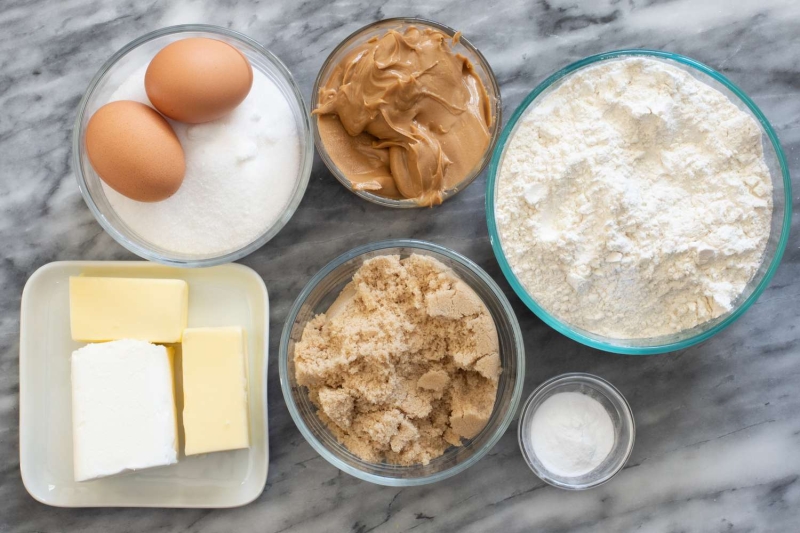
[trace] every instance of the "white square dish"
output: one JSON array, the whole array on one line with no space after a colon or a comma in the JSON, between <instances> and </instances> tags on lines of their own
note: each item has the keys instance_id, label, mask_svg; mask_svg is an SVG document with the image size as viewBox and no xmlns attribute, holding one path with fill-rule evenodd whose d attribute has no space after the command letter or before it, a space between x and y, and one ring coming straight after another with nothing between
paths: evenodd
<instances>
[{"instance_id":1,"label":"white square dish","mask_svg":"<svg viewBox=\"0 0 800 533\"><path fill-rule=\"evenodd\" d=\"M76 261L51 263L40 268L29 278L22 295L20 349L20 466L23 483L30 494L41 503L63 507L169 507L218 508L245 505L259 496L265 485L268 467L267 388L266 374L268 358L268 294L262 278L250 268L236 264L200 269L173 268L146 262L104 262ZM183 279L189 283L189 327L241 325L247 332L251 445L249 449L221 452L189 457L183 455L183 434L179 428L180 450L178 464L77 483L73 477L70 358L72 352L84 345L71 339L69 312L69 277L79 275ZM179 426L183 395L177 394Z\"/></svg>"}]
</instances>

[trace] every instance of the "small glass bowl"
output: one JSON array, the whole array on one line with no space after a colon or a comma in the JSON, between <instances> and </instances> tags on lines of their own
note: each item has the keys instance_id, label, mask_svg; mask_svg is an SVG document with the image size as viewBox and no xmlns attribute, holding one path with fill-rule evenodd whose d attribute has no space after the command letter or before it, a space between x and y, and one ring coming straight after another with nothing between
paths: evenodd
<instances>
[{"instance_id":1,"label":"small glass bowl","mask_svg":"<svg viewBox=\"0 0 800 533\"><path fill-rule=\"evenodd\" d=\"M768 285L779 265L788 241L792 207L791 180L786 159L775 131L759 108L746 94L723 75L703 64L682 55L655 50L633 49L609 52L591 56L570 65L548 77L525 98L515 111L502 133L489 165L486 194L486 213L490 242L502 271L516 294L540 319L560 333L587 346L614 353L637 355L656 354L685 349L708 339L721 331L738 319L757 299ZM769 238L759 268L736 300L731 311L694 327L677 333L648 338L624 339L607 337L593 333L564 321L541 306L527 291L517 277L506 258L495 215L496 195L505 150L522 118L547 95L555 89L568 77L578 71L604 62L624 59L629 57L641 57L662 62L682 70L725 95L733 104L753 117L762 129L762 144L773 187L773 208Z\"/></svg>"},{"instance_id":2,"label":"small glass bowl","mask_svg":"<svg viewBox=\"0 0 800 533\"><path fill-rule=\"evenodd\" d=\"M443 191L443 201L447 200L471 184L482 172L490 160L501 130L502 112L500 87L488 62L478 49L473 46L467 39L461 36L458 43L451 47L453 51L466 57L471 61L488 94L493 119L490 128L490 141L483 156L475 169L453 188ZM442 24L422 18L408 17L400 17L377 21L361 28L343 40L331 53L322 66L314 83L311 100L311 110L317 109L319 102L319 88L323 85L342 58L354 48L373 37L385 34L390 28L401 32L411 26L428 27L438 30L451 37L456 34L456 30ZM355 194L373 203L394 208L412 208L425 207L410 199L397 199L389 198L363 190L355 190L346 175L340 170L329 155L321 138L317 122L317 117L313 114L311 121L314 140L319 155L330 171L342 185Z\"/></svg>"},{"instance_id":3,"label":"small glass bowl","mask_svg":"<svg viewBox=\"0 0 800 533\"><path fill-rule=\"evenodd\" d=\"M211 266L235 261L255 251L277 234L293 215L303 196L309 180L313 159L313 144L311 139L309 117L301 93L290 72L278 58L257 42L242 34L225 28L207 25L182 25L164 28L147 34L131 42L117 52L105 63L94 77L80 102L73 132L73 167L81 193L91 212L103 228L120 244L140 257L163 264L187 267ZM159 247L139 236L117 215L106 197L101 180L90 164L85 145L85 130L91 116L108 101L114 91L134 72L146 64L165 46L175 41L193 37L206 37L222 41L236 48L247 57L253 67L273 81L287 99L295 118L300 145L300 164L294 190L283 212L273 224L247 245L218 254L201 255L180 253Z\"/></svg>"},{"instance_id":4,"label":"small glass bowl","mask_svg":"<svg viewBox=\"0 0 800 533\"><path fill-rule=\"evenodd\" d=\"M479 267L467 258L438 245L416 240L389 240L358 247L334 259L311 279L295 301L286 320L279 347L279 373L284 398L293 420L304 437L321 456L345 473L376 484L390 486L413 486L436 482L458 474L477 462L496 444L512 421L521 397L525 372L524 344L517 319L508 301L494 281ZM467 441L460 447L451 447L441 456L424 465L403 466L384 463L373 463L362 460L341 444L319 419L305 387L299 386L295 380L294 357L294 346L301 338L307 322L317 315L326 311L365 260L381 255L398 255L405 257L413 253L430 256L440 261L471 287L483 301L494 319L499 339L502 369L493 413L485 428L474 438Z\"/></svg>"},{"instance_id":5,"label":"small glass bowl","mask_svg":"<svg viewBox=\"0 0 800 533\"><path fill-rule=\"evenodd\" d=\"M549 379L538 387L529 397L523 406L518 423L518 438L523 457L530 468L537 476L550 485L567 490L584 490L598 486L608 481L622 469L631 455L635 438L635 423L630 405L618 390L604 379L585 373L568 373ZM614 427L615 441L612 450L600 465L589 473L575 477L566 477L549 472L535 454L530 436L533 417L536 411L543 402L555 394L564 392L577 392L585 394L598 401L609 413Z\"/></svg>"}]
</instances>

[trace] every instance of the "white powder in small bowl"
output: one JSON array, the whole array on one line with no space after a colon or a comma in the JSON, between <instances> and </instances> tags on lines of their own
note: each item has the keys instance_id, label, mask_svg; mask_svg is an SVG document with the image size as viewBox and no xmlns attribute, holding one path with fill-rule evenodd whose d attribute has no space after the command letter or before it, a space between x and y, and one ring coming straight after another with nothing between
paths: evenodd
<instances>
[{"instance_id":1,"label":"white powder in small bowl","mask_svg":"<svg viewBox=\"0 0 800 533\"><path fill-rule=\"evenodd\" d=\"M212 122L193 125L169 120L184 149L186 161L186 172L183 184L173 196L161 202L145 203L129 199L103 184L105 194L116 213L129 228L151 244L176 253L202 256L219 255L242 248L256 239L278 221L290 201L297 181L301 162L299 132L290 105L276 84L255 68L253 85L247 98L228 116ZM114 92L109 101L132 100L151 105L144 90L145 66L133 74Z\"/></svg>"},{"instance_id":2,"label":"white powder in small bowl","mask_svg":"<svg viewBox=\"0 0 800 533\"><path fill-rule=\"evenodd\" d=\"M548 397L534 412L530 428L530 436L534 453L541 463L550 473L564 477L578 477L592 472L608 457L614 445L615 435L613 423L607 410L596 400L588 395L577 392L561 392Z\"/></svg>"}]
</instances>

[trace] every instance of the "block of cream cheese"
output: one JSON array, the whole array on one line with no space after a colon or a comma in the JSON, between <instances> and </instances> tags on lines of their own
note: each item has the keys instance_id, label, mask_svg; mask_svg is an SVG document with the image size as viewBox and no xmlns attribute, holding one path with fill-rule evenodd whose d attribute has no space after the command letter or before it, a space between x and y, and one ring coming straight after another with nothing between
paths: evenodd
<instances>
[{"instance_id":1,"label":"block of cream cheese","mask_svg":"<svg viewBox=\"0 0 800 533\"><path fill-rule=\"evenodd\" d=\"M249 447L248 405L247 396L247 361L244 330L239 327L221 327L217 328L191 328L184 330L182 346L182 369L184 400L183 419L185 439L185 455L190 455Z\"/></svg>"},{"instance_id":2,"label":"block of cream cheese","mask_svg":"<svg viewBox=\"0 0 800 533\"><path fill-rule=\"evenodd\" d=\"M165 279L83 277L70 277L70 310L71 332L73 340L92 342L126 339L136 339L156 343L169 343L180 342L183 329L187 327L188 307L188 285L184 280Z\"/></svg>"},{"instance_id":3,"label":"block of cream cheese","mask_svg":"<svg viewBox=\"0 0 800 533\"><path fill-rule=\"evenodd\" d=\"M76 481L83 481L122 472L177 463L177 423L174 390L172 348L154 345L144 341L126 339L107 343L91 344L73 352L71 360L74 475Z\"/></svg>"}]
</instances>

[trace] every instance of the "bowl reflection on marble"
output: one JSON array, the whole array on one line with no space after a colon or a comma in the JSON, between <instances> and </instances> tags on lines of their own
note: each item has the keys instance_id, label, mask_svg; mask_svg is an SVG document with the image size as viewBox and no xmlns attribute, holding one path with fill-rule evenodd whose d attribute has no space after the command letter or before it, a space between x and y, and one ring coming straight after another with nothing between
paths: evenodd
<instances>
[{"instance_id":1,"label":"bowl reflection on marble","mask_svg":"<svg viewBox=\"0 0 800 533\"><path fill-rule=\"evenodd\" d=\"M463 256L440 246L418 240L389 240L358 247L334 259L310 280L290 309L283 331L279 348L279 373L284 398L291 415L302 434L315 450L338 469L361 479L386 486L413 486L436 482L458 474L477 462L495 445L510 424L514 416L521 397L525 370L524 346L518 322L509 302L494 281L479 267ZM433 257L448 267L482 299L494 320L498 336L502 369L493 411L488 423L477 436L464 442L462 446L448 448L443 455L432 460L426 465L421 464L406 466L384 463L372 463L362 460L342 445L318 417L316 408L308 397L308 390L296 383L294 363L294 346L301 338L306 325L313 317L327 310L365 260L382 255L396 254L404 257L413 253Z\"/></svg>"}]
</instances>

